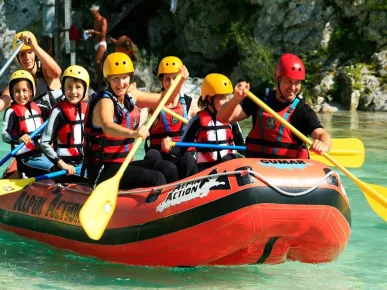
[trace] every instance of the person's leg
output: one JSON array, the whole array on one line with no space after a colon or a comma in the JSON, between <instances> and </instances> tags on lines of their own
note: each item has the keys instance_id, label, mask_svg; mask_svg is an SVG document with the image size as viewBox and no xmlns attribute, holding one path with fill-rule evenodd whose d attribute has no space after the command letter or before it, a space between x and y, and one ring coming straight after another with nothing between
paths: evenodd
<instances>
[{"instance_id":1,"label":"person's leg","mask_svg":"<svg viewBox=\"0 0 387 290\"><path fill-rule=\"evenodd\" d=\"M231 153L229 154L228 154L222 157L222 162L228 161L234 159L239 158L243 158L238 156L238 155Z\"/></svg>"},{"instance_id":2,"label":"person's leg","mask_svg":"<svg viewBox=\"0 0 387 290\"><path fill-rule=\"evenodd\" d=\"M196 161L192 154L191 154L187 152L182 157L176 158L175 158L168 154L163 154L164 159L170 161L176 165L178 173L178 176L179 180L193 175L197 173L198 172L198 168L196 164Z\"/></svg>"},{"instance_id":3,"label":"person's leg","mask_svg":"<svg viewBox=\"0 0 387 290\"><path fill-rule=\"evenodd\" d=\"M144 158L144 160L152 160L156 161L164 159L163 158L161 154L158 150L153 149L149 149L151 150L148 150Z\"/></svg>"},{"instance_id":4,"label":"person's leg","mask_svg":"<svg viewBox=\"0 0 387 290\"><path fill-rule=\"evenodd\" d=\"M103 59L106 49L104 45L99 45L96 54L96 59L95 66L97 77L97 90L99 90L104 87L105 83L104 81L102 67L102 63Z\"/></svg>"},{"instance_id":5,"label":"person's leg","mask_svg":"<svg viewBox=\"0 0 387 290\"><path fill-rule=\"evenodd\" d=\"M137 160L130 163L134 166L142 167L151 170L155 170L161 173L165 178L167 183L169 183L174 182L178 180L178 174L176 165L169 161L163 160Z\"/></svg>"},{"instance_id":6,"label":"person's leg","mask_svg":"<svg viewBox=\"0 0 387 290\"><path fill-rule=\"evenodd\" d=\"M28 177L33 177L49 173L53 167L54 165L46 156L42 154L43 155L35 157L31 156L23 156L19 158L18 159L18 169L21 175L23 173Z\"/></svg>"},{"instance_id":7,"label":"person's leg","mask_svg":"<svg viewBox=\"0 0 387 290\"><path fill-rule=\"evenodd\" d=\"M120 181L119 189L131 189L143 187L159 186L167 183L162 173L155 170L151 170L140 166L138 166L132 164L139 161L133 161L127 168L124 173ZM98 179L96 183L98 184L113 177L117 172L122 164L112 164L106 164L99 170L95 170L96 166L88 166L88 179L89 185L94 186L96 179ZM136 165L142 165L140 163ZM156 162L152 162L153 164Z\"/></svg>"}]
</instances>

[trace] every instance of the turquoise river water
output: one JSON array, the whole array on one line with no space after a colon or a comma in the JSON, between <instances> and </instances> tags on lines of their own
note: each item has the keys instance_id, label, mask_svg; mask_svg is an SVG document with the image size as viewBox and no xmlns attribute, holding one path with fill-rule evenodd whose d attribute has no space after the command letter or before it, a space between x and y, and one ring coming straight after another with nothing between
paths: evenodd
<instances>
[{"instance_id":1,"label":"turquoise river water","mask_svg":"<svg viewBox=\"0 0 387 290\"><path fill-rule=\"evenodd\" d=\"M340 173L352 206L352 233L348 244L344 252L335 262L324 264L303 264L296 262L288 262L278 265L269 265L226 267L164 268L136 267L106 263L93 258L86 258L67 251L56 249L41 243L20 237L14 234L0 230L0 289L141 289L146 288L185 289L343 289L387 289L387 223L375 214L368 204L360 188L344 175ZM375 113L340 112L333 115L319 115L320 119L332 136L337 138L352 137L362 139L366 149L366 157L364 165L358 169L352 169L351 172L362 181L387 187L387 114ZM10 151L8 145L0 144L0 158ZM138 152L137 158L143 157L143 152ZM245 123L246 130L249 123Z\"/></svg>"}]
</instances>

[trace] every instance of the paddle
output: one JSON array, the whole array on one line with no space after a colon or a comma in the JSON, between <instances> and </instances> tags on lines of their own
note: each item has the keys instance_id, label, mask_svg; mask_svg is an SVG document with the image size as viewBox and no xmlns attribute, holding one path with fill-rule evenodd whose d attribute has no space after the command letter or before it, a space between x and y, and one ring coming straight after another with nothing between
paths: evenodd
<instances>
[{"instance_id":1,"label":"paddle","mask_svg":"<svg viewBox=\"0 0 387 290\"><path fill-rule=\"evenodd\" d=\"M0 71L0 77L8 67L13 60L15 58L22 48L24 44L25 43L19 40L17 41L21 43L19 45L16 49L11 55L3 66Z\"/></svg>"},{"instance_id":2,"label":"paddle","mask_svg":"<svg viewBox=\"0 0 387 290\"><path fill-rule=\"evenodd\" d=\"M15 156L17 152L25 146L25 144L26 143L22 142L20 144L4 157L0 162L0 166L1 166L10 159L10 158ZM43 124L30 135L31 140L37 135L44 130L48 122L48 120L46 120Z\"/></svg>"},{"instance_id":3,"label":"paddle","mask_svg":"<svg viewBox=\"0 0 387 290\"><path fill-rule=\"evenodd\" d=\"M356 177L340 164L332 157L327 153L323 152L322 156L323 156L327 159L339 169L358 186L362 191L370 205L373 210L381 217L387 222L387 188L379 185L368 184L362 181ZM304 135L293 126L285 120L268 106L252 93L248 91L248 97L265 111L273 116L277 120L285 126L289 128L294 134L309 146L310 146L314 143Z\"/></svg>"},{"instance_id":4,"label":"paddle","mask_svg":"<svg viewBox=\"0 0 387 290\"><path fill-rule=\"evenodd\" d=\"M52 178L67 174L66 170L61 170L56 172L45 174L38 176L30 178L24 179L1 179L0 182L0 196L3 195L19 191L21 190L28 185L34 182L38 181ZM81 166L79 166L75 168L77 173L79 173L81 169Z\"/></svg>"},{"instance_id":5,"label":"paddle","mask_svg":"<svg viewBox=\"0 0 387 290\"><path fill-rule=\"evenodd\" d=\"M333 139L332 151L331 149L330 154L336 157L337 161L341 162L343 166L354 168L360 168L364 162L364 146L362 142L358 139L354 138L344 138L342 139ZM236 150L246 150L246 146L224 145L208 144L204 143L186 142L172 142L170 146L183 147L188 147L203 148L223 150L225 149ZM323 157L310 151L311 159L316 160L320 162L330 166L335 166ZM354 148L349 150L350 144L354 144Z\"/></svg>"},{"instance_id":6,"label":"paddle","mask_svg":"<svg viewBox=\"0 0 387 290\"><path fill-rule=\"evenodd\" d=\"M131 150L119 169L113 177L101 183L94 189L82 208L79 215L81 224L88 236L92 239L99 240L108 224L115 209L120 180L134 155L142 142L142 138L138 137L135 141ZM175 79L163 97L151 116L148 120L145 126L148 130L151 126L174 90L182 78L180 73Z\"/></svg>"}]
</instances>

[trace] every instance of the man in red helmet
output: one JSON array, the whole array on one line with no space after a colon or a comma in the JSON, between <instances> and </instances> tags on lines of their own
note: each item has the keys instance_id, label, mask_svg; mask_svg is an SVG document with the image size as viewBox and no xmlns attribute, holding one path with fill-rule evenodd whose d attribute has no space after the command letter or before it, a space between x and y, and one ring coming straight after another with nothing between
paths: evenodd
<instances>
[{"instance_id":1,"label":"man in red helmet","mask_svg":"<svg viewBox=\"0 0 387 290\"><path fill-rule=\"evenodd\" d=\"M248 98L244 100L250 87L249 83L241 82L236 85L233 98L223 105L221 109L218 113L217 118L220 122L238 122L252 116L253 127L246 139L246 157L267 158L299 158L303 159L310 158L305 144L297 137L287 127L283 125ZM298 95L301 89L301 81L305 79L305 68L303 63L300 58L292 54L285 54L280 57L277 63L274 76L276 81L276 89L272 90L268 89L259 97L269 106L302 133L307 136L311 136L314 141L311 150L318 154L329 151L331 146L331 139L329 134L322 126L316 114Z\"/></svg>"}]
</instances>

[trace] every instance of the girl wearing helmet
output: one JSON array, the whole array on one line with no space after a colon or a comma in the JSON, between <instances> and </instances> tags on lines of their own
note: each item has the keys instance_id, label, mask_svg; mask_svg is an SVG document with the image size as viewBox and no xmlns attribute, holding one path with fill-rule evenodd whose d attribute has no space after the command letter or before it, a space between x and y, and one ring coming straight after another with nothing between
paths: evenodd
<instances>
[{"instance_id":1,"label":"girl wearing helmet","mask_svg":"<svg viewBox=\"0 0 387 290\"><path fill-rule=\"evenodd\" d=\"M29 72L22 70L18 70L12 74L9 82L10 96L13 101L11 107L7 109L4 115L2 137L3 142L10 144L12 149L17 145L22 142L26 145L17 153L16 157L19 174L22 178L22 173L29 177L33 177L39 175L44 174L49 172L53 165L39 150L39 144L38 140L32 141L29 135L37 129L43 124L42 114L40 108L32 101L35 91L35 85L33 77Z\"/></svg>"},{"instance_id":2,"label":"girl wearing helmet","mask_svg":"<svg viewBox=\"0 0 387 290\"><path fill-rule=\"evenodd\" d=\"M174 152L176 148L173 149L168 153L161 151L161 140L166 137L171 137L174 142L180 141L180 139L185 127L183 122L168 114L161 110L161 112L151 128L149 137L150 145L146 141L145 144L146 155L145 160L167 160L172 162L177 166L179 174L179 179L182 179L197 173L197 168L194 156L190 152L179 157L175 156L179 151ZM163 93L167 91L171 84L173 79L177 76L182 68L188 76L188 71L183 65L182 61L178 58L173 56L169 56L162 59L158 68L158 75L163 87ZM165 106L185 118L189 118L195 115L199 110L195 100L194 103L191 97L179 93L168 100Z\"/></svg>"},{"instance_id":3,"label":"girl wearing helmet","mask_svg":"<svg viewBox=\"0 0 387 290\"><path fill-rule=\"evenodd\" d=\"M198 105L202 108L190 121L185 130L182 138L182 142L190 142L207 143L221 145L245 145L243 137L238 123L228 124L230 123L221 123L215 119L219 110L233 92L233 88L231 82L226 76L219 74L208 74L203 81L201 89L201 98ZM199 171L201 171L222 162L236 158L235 152L231 150L221 150L197 149L197 163ZM162 146L162 150L166 152L171 152L170 137L163 139ZM187 148L175 148L179 150L180 154L184 154Z\"/></svg>"},{"instance_id":4,"label":"girl wearing helmet","mask_svg":"<svg viewBox=\"0 0 387 290\"><path fill-rule=\"evenodd\" d=\"M85 134L86 165L89 185L93 186L114 176L131 149L136 138L141 136L144 140L150 134L144 126L139 127L140 117L139 107L147 107L154 108L159 104L160 94L149 94L134 89L129 94L130 82L134 69L130 56L123 53L117 52L109 55L104 62L103 73L109 87L108 90L93 96L88 105L85 120ZM156 186L177 180L177 170L175 165L167 161L137 160L130 163L121 179L120 188L128 189L141 187Z\"/></svg>"},{"instance_id":5,"label":"girl wearing helmet","mask_svg":"<svg viewBox=\"0 0 387 290\"><path fill-rule=\"evenodd\" d=\"M241 121L252 115L253 128L246 139L246 157L269 158L299 158L304 159L309 158L309 154L305 144L297 137L292 133L290 129L278 122L269 114L265 112L252 101L246 98L241 105L239 103L245 98L250 87L249 83L243 82L239 82L235 88L234 98L226 103L222 108L218 115L218 120L223 121ZM298 95L301 89L301 81L305 79L305 68L302 60L295 55L291 54L284 54L279 59L277 63L274 76L278 87L274 90L267 89L261 96L265 103L301 132L312 137L314 141L311 150L318 154L325 152L329 152L331 145L331 139L328 133L322 126L315 112Z\"/></svg>"},{"instance_id":6,"label":"girl wearing helmet","mask_svg":"<svg viewBox=\"0 0 387 290\"><path fill-rule=\"evenodd\" d=\"M82 101L85 97L88 91L90 80L88 72L83 67L76 65L72 65L65 70L62 77L62 88L66 99L56 104L50 115L48 124L43 133L41 141L41 148L43 153L60 169L66 170L69 176L75 174L75 167L82 164L84 156L83 150L84 134L84 128L83 123L86 111L86 104ZM70 179L75 182L80 178L75 177ZM68 177L65 182L70 182Z\"/></svg>"},{"instance_id":7,"label":"girl wearing helmet","mask_svg":"<svg viewBox=\"0 0 387 290\"><path fill-rule=\"evenodd\" d=\"M13 40L13 49L15 50L19 45L17 41L20 40L24 42L24 44L17 56L17 60L24 70L28 71L33 77L35 81L36 91L34 98L35 103L42 109L47 109L43 114L43 119L47 119L53 106L57 101L62 99L63 96L60 85L60 81L61 69L52 57L43 50L38 44L34 34L28 31L23 31L16 34ZM0 112L10 106L11 101L9 88L7 87L0 98Z\"/></svg>"}]
</instances>

